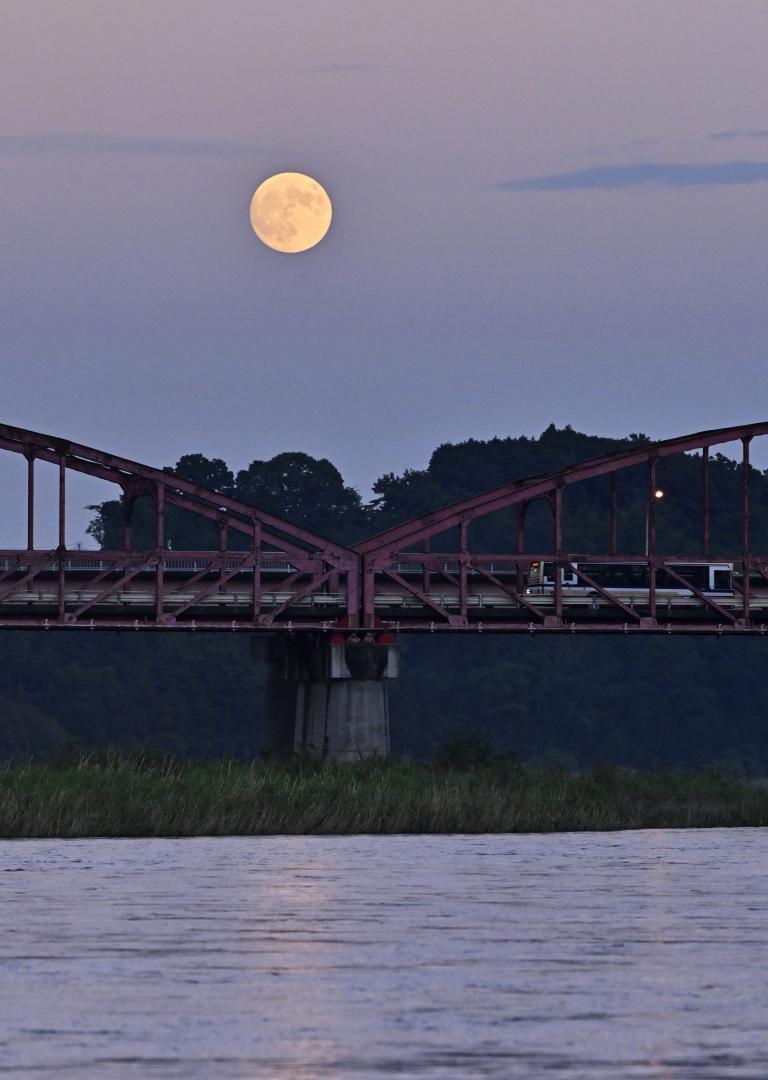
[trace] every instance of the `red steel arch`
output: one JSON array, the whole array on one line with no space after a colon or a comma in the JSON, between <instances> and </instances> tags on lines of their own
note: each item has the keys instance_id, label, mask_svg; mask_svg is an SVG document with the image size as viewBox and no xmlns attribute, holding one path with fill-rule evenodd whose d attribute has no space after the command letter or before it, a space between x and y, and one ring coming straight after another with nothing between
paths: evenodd
<instances>
[{"instance_id":1,"label":"red steel arch","mask_svg":"<svg viewBox=\"0 0 768 1080\"><path fill-rule=\"evenodd\" d=\"M768 559L753 556L750 540L750 443L768 432L768 421L696 433L605 455L495 488L405 522L348 548L268 512L178 478L167 472L67 440L0 424L0 449L23 456L27 462L27 547L0 552L0 627L27 627L333 630L343 632L397 630L591 631L725 632L731 629L764 633L768 625L768 587L762 596L753 595L750 578L768 581ZM702 450L702 547L705 558L732 563L741 579L726 599L694 584L680 575L679 566L703 556L657 552L654 493L657 462L669 455ZM67 551L65 534L66 478L69 469L116 484L123 494L124 536L120 550ZM713 555L709 550L709 448L740 440L742 444L742 543L738 553ZM612 477L608 553L585 555L563 551L563 492L572 484L604 475ZM617 552L617 477L624 469L646 463L648 470L648 549L640 555ZM34 512L35 461L52 462L59 470L58 543L52 550L36 548ZM217 551L168 551L164 535L164 514L171 505L218 523L220 541ZM477 519L512 505L518 508L515 551L490 554L472 551L469 526ZM605 588L577 563L590 560L645 563L650 584L644 596L626 598ZM531 560L547 561L575 575L589 597L588 606L578 610L556 573L551 595L533 594L524 586ZM525 508L534 500L544 498L552 508L553 537L550 551L525 552ZM131 540L131 507L140 496L151 496L155 511L155 540L151 550L137 550ZM656 571L679 584L682 598L676 612L656 597ZM452 528L458 529L458 551L432 551L432 539ZM247 537L247 550L228 548L230 529Z\"/></svg>"},{"instance_id":2,"label":"red steel arch","mask_svg":"<svg viewBox=\"0 0 768 1080\"><path fill-rule=\"evenodd\" d=\"M0 605L23 597L41 576L56 576L55 612L38 618L35 612L16 618L17 611L0 616L3 625L118 626L190 626L188 614L238 576L248 573L252 584L248 618L236 621L250 628L280 626L301 599L321 591L328 581L345 585L344 614L356 620L358 607L357 556L353 551L269 512L182 479L165 471L84 445L21 428L0 424L0 449L22 455L27 462L27 549L0 551ZM65 530L67 469L82 473L116 484L121 489L124 512L124 543L119 551L67 552ZM176 506L218 523L221 544L216 552L168 552L164 539L164 514L167 506ZM36 550L34 513L35 461L51 462L59 468L58 519L58 546L53 550ZM141 619L104 616L96 620L93 612L105 609L115 595L148 571L155 573L152 613L142 612ZM136 552L131 542L131 515L135 500L149 494L155 507L155 543L151 551ZM284 557L287 571L273 595L284 595L284 599L264 611L261 581L265 557L274 566ZM67 596L68 575L85 571L98 555L97 573L89 575L87 595L72 602ZM185 576L183 603L169 583L169 572L186 559L195 571ZM227 534L231 529L247 536L248 550L227 550ZM209 625L205 620L191 620L196 627ZM218 613L211 626L224 625Z\"/></svg>"},{"instance_id":3,"label":"red steel arch","mask_svg":"<svg viewBox=\"0 0 768 1080\"><path fill-rule=\"evenodd\" d=\"M528 629L577 629L577 622L567 620L558 574L551 609L526 595L520 585L524 568L533 560L548 560L565 569L584 556L562 551L562 492L570 485L605 474L612 477L610 551L589 557L607 561L637 560L648 564L650 581L655 582L655 570L663 569L682 584L713 619L661 627L653 583L645 606L624 603L583 572L575 571L580 581L625 622L621 626L613 619L608 626L592 620L590 630L625 629L693 629L751 628L749 572L768 578L768 562L751 554L749 526L749 447L753 438L768 434L768 421L696 433L615 452L494 488L404 522L354 545L362 558L363 623L370 627L382 613L377 580L384 577L422 604L432 617L422 629L463 628L473 625L468 603L468 573L480 577L530 617ZM709 448L741 440L743 451L743 545L737 556L717 556L740 563L743 583L738 613L683 581L675 571L676 564L702 557L656 552L655 513L656 462L671 455L702 450L702 521L704 554L709 556ZM649 550L641 555L619 555L616 550L616 473L645 462L648 466L648 494ZM517 549L514 553L478 554L471 551L468 534L471 521L512 505L518 507ZM542 498L549 500L553 515L553 541L551 551L524 554L524 512L531 501ZM435 575L453 588L458 600L455 611L435 599L429 588ZM453 528L459 528L459 551L439 553L431 550L431 539ZM493 573L493 564L503 562L516 565L517 586L513 588ZM421 566L424 576L420 587L405 579L394 567ZM485 629L527 629L519 617L507 623L497 620ZM421 543L420 553L412 549Z\"/></svg>"}]
</instances>

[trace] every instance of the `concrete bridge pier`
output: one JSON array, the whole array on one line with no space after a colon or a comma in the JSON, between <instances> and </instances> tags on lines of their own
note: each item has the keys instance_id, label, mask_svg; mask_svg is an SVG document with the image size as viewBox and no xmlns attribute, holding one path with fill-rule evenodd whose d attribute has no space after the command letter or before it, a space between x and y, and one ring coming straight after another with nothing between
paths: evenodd
<instances>
[{"instance_id":1,"label":"concrete bridge pier","mask_svg":"<svg viewBox=\"0 0 768 1080\"><path fill-rule=\"evenodd\" d=\"M263 644L256 638L256 647L268 666L265 700L265 748L277 754L306 752L335 761L353 761L372 756L387 756L390 745L387 681L398 676L398 648L387 635L379 634L363 639L353 636L301 633L289 635L270 636Z\"/></svg>"}]
</instances>

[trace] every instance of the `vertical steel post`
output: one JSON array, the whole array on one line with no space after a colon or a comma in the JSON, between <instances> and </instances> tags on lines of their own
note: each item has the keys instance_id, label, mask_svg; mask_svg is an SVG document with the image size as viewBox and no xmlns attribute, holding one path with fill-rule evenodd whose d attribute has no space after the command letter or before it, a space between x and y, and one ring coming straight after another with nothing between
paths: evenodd
<instances>
[{"instance_id":1,"label":"vertical steel post","mask_svg":"<svg viewBox=\"0 0 768 1080\"><path fill-rule=\"evenodd\" d=\"M162 551L164 547L164 516L165 512L164 487L163 483L157 482L155 486L155 547L157 551Z\"/></svg>"},{"instance_id":2,"label":"vertical steel post","mask_svg":"<svg viewBox=\"0 0 768 1080\"><path fill-rule=\"evenodd\" d=\"M558 619L562 619L562 578L563 574L562 555L562 489L559 484L554 490L552 499L553 519L553 537L555 558L554 563L554 580L555 614Z\"/></svg>"},{"instance_id":3,"label":"vertical steel post","mask_svg":"<svg viewBox=\"0 0 768 1080\"><path fill-rule=\"evenodd\" d=\"M65 579L66 557L66 469L64 456L60 454L59 461L58 516L58 622L63 624L65 616Z\"/></svg>"},{"instance_id":4,"label":"vertical steel post","mask_svg":"<svg viewBox=\"0 0 768 1080\"><path fill-rule=\"evenodd\" d=\"M702 540L703 554L705 557L709 555L710 531L709 472L709 447L704 447L702 459Z\"/></svg>"},{"instance_id":5,"label":"vertical steel post","mask_svg":"<svg viewBox=\"0 0 768 1080\"><path fill-rule=\"evenodd\" d=\"M261 522L254 518L253 523L253 530L252 547L254 556L251 607L251 611L252 621L256 624L261 611Z\"/></svg>"},{"instance_id":6,"label":"vertical steel post","mask_svg":"<svg viewBox=\"0 0 768 1080\"><path fill-rule=\"evenodd\" d=\"M750 618L750 572L751 568L750 507L750 448L751 436L744 436L742 440L743 453L742 458L743 530L742 542L743 552L742 568L743 574L743 618L747 626Z\"/></svg>"},{"instance_id":7,"label":"vertical steel post","mask_svg":"<svg viewBox=\"0 0 768 1080\"><path fill-rule=\"evenodd\" d=\"M134 506L134 500L123 490L122 500L123 518L123 549L127 551L132 548L132 518Z\"/></svg>"},{"instance_id":8,"label":"vertical steel post","mask_svg":"<svg viewBox=\"0 0 768 1080\"><path fill-rule=\"evenodd\" d=\"M562 554L563 543L562 536L562 487L558 484L553 493L553 530L554 552L559 555Z\"/></svg>"},{"instance_id":9,"label":"vertical steel post","mask_svg":"<svg viewBox=\"0 0 768 1080\"><path fill-rule=\"evenodd\" d=\"M423 593L429 594L431 586L431 573L426 561L423 565L422 586ZM422 549L425 554L429 554L431 551L431 538L425 537L422 543Z\"/></svg>"},{"instance_id":10,"label":"vertical steel post","mask_svg":"<svg viewBox=\"0 0 768 1080\"><path fill-rule=\"evenodd\" d=\"M648 560L649 608L649 614L654 623L656 619L656 573L657 569L656 558L656 460L654 456L649 461L646 518L646 540L645 553Z\"/></svg>"},{"instance_id":11,"label":"vertical steel post","mask_svg":"<svg viewBox=\"0 0 768 1080\"><path fill-rule=\"evenodd\" d=\"M525 518L527 513L528 501L518 502L516 509L516 553L519 555L523 553L525 549ZM525 586L522 563L518 560L516 574L516 591L521 594L524 590Z\"/></svg>"},{"instance_id":12,"label":"vertical steel post","mask_svg":"<svg viewBox=\"0 0 768 1080\"><path fill-rule=\"evenodd\" d=\"M225 520L221 519L219 522L219 553L223 555L227 551L228 533L227 525ZM218 590L223 591L223 582L227 571L226 560L222 558L220 563L219 574L220 585Z\"/></svg>"},{"instance_id":13,"label":"vertical steel post","mask_svg":"<svg viewBox=\"0 0 768 1080\"><path fill-rule=\"evenodd\" d=\"M158 624L162 620L164 605L164 515L165 511L164 502L165 491L163 483L157 482L155 486L155 551L157 559L156 570L156 589L155 620Z\"/></svg>"},{"instance_id":14,"label":"vertical steel post","mask_svg":"<svg viewBox=\"0 0 768 1080\"><path fill-rule=\"evenodd\" d=\"M341 588L340 573L337 567L332 572L327 584L327 590L332 593L338 593Z\"/></svg>"},{"instance_id":15,"label":"vertical steel post","mask_svg":"<svg viewBox=\"0 0 768 1080\"><path fill-rule=\"evenodd\" d=\"M361 614L360 612L361 600L359 593L360 581L358 568L356 560L348 565L345 577L346 582L347 598L346 609L348 625L359 625L361 621Z\"/></svg>"},{"instance_id":16,"label":"vertical steel post","mask_svg":"<svg viewBox=\"0 0 768 1080\"><path fill-rule=\"evenodd\" d=\"M459 527L459 542L460 554L459 577L459 604L460 614L465 620L468 618L467 597L467 569L468 547L468 525L467 521L461 521Z\"/></svg>"},{"instance_id":17,"label":"vertical steel post","mask_svg":"<svg viewBox=\"0 0 768 1080\"><path fill-rule=\"evenodd\" d=\"M617 476L615 471L610 473L610 521L609 544L609 550L610 554L615 555L617 551Z\"/></svg>"},{"instance_id":18,"label":"vertical steel post","mask_svg":"<svg viewBox=\"0 0 768 1080\"><path fill-rule=\"evenodd\" d=\"M375 570L368 564L367 558L363 564L363 624L365 628L373 628L375 624Z\"/></svg>"},{"instance_id":19,"label":"vertical steel post","mask_svg":"<svg viewBox=\"0 0 768 1080\"><path fill-rule=\"evenodd\" d=\"M27 454L27 549L31 552L34 548L34 510L35 488L35 454L30 450Z\"/></svg>"},{"instance_id":20,"label":"vertical steel post","mask_svg":"<svg viewBox=\"0 0 768 1080\"><path fill-rule=\"evenodd\" d=\"M646 556L656 553L656 498L655 493L657 489L656 484L656 458L649 459L646 519L646 543L645 552Z\"/></svg>"},{"instance_id":21,"label":"vertical steel post","mask_svg":"<svg viewBox=\"0 0 768 1080\"><path fill-rule=\"evenodd\" d=\"M525 518L527 513L528 505L528 501L522 501L517 504L516 511L516 550L517 554L522 554L525 549Z\"/></svg>"},{"instance_id":22,"label":"vertical steel post","mask_svg":"<svg viewBox=\"0 0 768 1080\"><path fill-rule=\"evenodd\" d=\"M65 525L66 497L66 471L65 460L62 454L59 459L59 482L58 505L58 544L61 549L66 548Z\"/></svg>"}]
</instances>

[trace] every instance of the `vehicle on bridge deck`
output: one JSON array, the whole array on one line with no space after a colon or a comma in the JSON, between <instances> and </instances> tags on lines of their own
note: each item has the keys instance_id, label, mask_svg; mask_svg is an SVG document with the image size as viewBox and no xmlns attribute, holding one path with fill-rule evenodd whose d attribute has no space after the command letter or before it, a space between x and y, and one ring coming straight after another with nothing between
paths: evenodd
<instances>
[{"instance_id":1,"label":"vehicle on bridge deck","mask_svg":"<svg viewBox=\"0 0 768 1080\"><path fill-rule=\"evenodd\" d=\"M571 569L559 567L561 589L569 595L599 595L596 590L576 572L580 572L605 590L620 597L650 593L650 570L645 562L602 562L582 561L570 563ZM669 562L669 569L702 593L729 595L734 593L734 563L715 562L683 563ZM526 594L539 595L555 592L555 562L534 562L530 565ZM694 595L680 581L665 569L657 569L655 582L657 597Z\"/></svg>"},{"instance_id":2,"label":"vehicle on bridge deck","mask_svg":"<svg viewBox=\"0 0 768 1080\"><path fill-rule=\"evenodd\" d=\"M490 630L495 626L530 625L531 616L550 617L560 612L567 625L625 625L631 612L644 622L653 614L666 625L719 626L743 618L744 598L740 574L732 561L670 561L657 571L653 598L646 561L597 558L574 561L560 568L560 601L555 586L555 561L531 561L522 573L522 585L517 578L517 561L493 566L492 579L467 566L464 598L469 623ZM378 616L402 627L423 625L423 620L440 617L440 611L453 616L462 610L462 587L459 578L460 562L448 560L435 562L423 584L424 566L415 561L391 566L403 580L403 585L376 580L375 603ZM762 579L763 586L750 589L749 609L754 624L768 627L768 580ZM490 563L482 568L490 573Z\"/></svg>"},{"instance_id":3,"label":"vehicle on bridge deck","mask_svg":"<svg viewBox=\"0 0 768 1080\"><path fill-rule=\"evenodd\" d=\"M247 624L253 620L253 566L238 568L237 556L200 553L180 558L163 553L163 575L167 581L159 609L170 618L179 610L183 624ZM87 609L86 620L112 624L123 619L150 624L157 612L156 565L148 565L146 552L127 562L135 570L123 581L127 560L88 552L69 553L62 566L65 576L63 609L66 615ZM556 613L555 562L537 561L521 565L523 581L517 581L518 562L497 560L483 564L484 575L467 565L464 601L469 622L487 626L527 624L537 609L544 616ZM560 600L564 617L584 623L625 621L627 607L647 616L650 602L648 565L640 561L597 561L578 561L560 568ZM429 627L437 609L455 615L462 611L461 565L457 557L440 556L424 581L424 566L415 560L392 565L402 584L376 572L375 603L376 616L397 626ZM665 570L657 570L655 603L659 616L675 621L720 622L720 617L703 598L738 616L744 601L733 562L691 562L667 564L680 580ZM280 608L297 620L316 619L319 625L331 625L348 610L345 578L327 582L321 588L294 595L296 585L308 580L308 574L299 574L281 552L263 559L260 569L263 582L258 601L265 615ZM0 613L23 623L57 618L59 564L53 552L46 568L36 573L34 582L22 583L28 568L24 551L0 555L0 570L8 581L16 579L20 585L0 598ZM750 610L759 623L768 622L768 580L751 590ZM604 591L604 595L577 574L578 570ZM625 606L624 610L612 603L613 596ZM196 591L208 581L208 586L199 596ZM216 581L223 571L227 579Z\"/></svg>"},{"instance_id":4,"label":"vehicle on bridge deck","mask_svg":"<svg viewBox=\"0 0 768 1080\"><path fill-rule=\"evenodd\" d=\"M515 479L420 514L346 546L266 509L196 484L174 471L159 469L68 440L0 423L0 449L26 459L26 548L0 550L0 627L173 628L377 633L383 627L415 631L456 630L629 632L722 632L722 628L768 634L768 556L754 552L754 541L765 541L760 473L749 463L752 440L768 436L768 420L654 441L633 437L597 456ZM111 549L76 549L67 547L67 478L76 472L116 486L122 511ZM703 555L663 554L657 541L667 535L658 503L668 471L667 459L676 459L701 492L700 511L679 534ZM589 501L598 488L583 489L591 508L602 518L609 554L563 554L563 536L572 537L571 518L581 505L565 493L602 478L609 486L595 503ZM35 545L35 475L42 462L58 469L58 514L48 513L47 546ZM182 541L179 511L205 521L216 549L170 548ZM741 462L726 469L710 451L740 440ZM644 503L645 534L619 555L619 537L638 532ZM533 539L533 531L551 516L552 530L547 540ZM149 515L140 531L133 516L140 499ZM731 536L730 546L713 555L714 537ZM638 487L636 471L623 483L624 476L644 467L647 482ZM137 534L151 537L151 550L135 545ZM720 484L729 474L736 486L726 494Z\"/></svg>"}]
</instances>

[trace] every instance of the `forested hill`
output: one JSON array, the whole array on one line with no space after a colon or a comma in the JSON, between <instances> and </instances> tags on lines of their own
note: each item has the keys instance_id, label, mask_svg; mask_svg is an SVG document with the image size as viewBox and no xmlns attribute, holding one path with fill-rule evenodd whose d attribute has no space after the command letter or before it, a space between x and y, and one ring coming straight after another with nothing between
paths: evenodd
<instances>
[{"instance_id":1,"label":"forested hill","mask_svg":"<svg viewBox=\"0 0 768 1080\"><path fill-rule=\"evenodd\" d=\"M283 516L329 538L348 544L405 520L501 484L560 468L584 459L649 443L647 437L636 433L621 439L596 437L552 425L537 438L511 437L443 444L434 451L426 469L384 474L373 484L373 498L366 505L356 490L346 485L338 469L328 459L316 459L304 453L282 453L268 460L256 460L235 474L222 459L186 454L168 472ZM659 461L657 477L667 496L658 511L658 542L661 550L696 552L701 537L701 461L695 455L679 455ZM564 507L564 541L567 550L604 550L607 546L609 486L604 477L576 485L566 491ZM710 469L712 549L739 550L741 542L741 490L737 475L741 468L731 459L715 453ZM635 552L643 550L647 469L642 465L619 473L619 549ZM166 535L175 549L199 550L218 547L216 525L182 510L166 509ZM471 545L475 550L510 551L515 511L505 510L472 524ZM117 500L96 505L89 531L101 547L122 547L122 508ZM768 549L768 476L752 469L752 532L758 545L763 537ZM551 518L542 505L534 505L527 523L528 549L550 546ZM152 547L153 528L151 499L138 500L134 518L134 541L137 547ZM456 537L445 536L445 550L449 550ZM231 546L244 541L232 533Z\"/></svg>"},{"instance_id":2,"label":"forested hill","mask_svg":"<svg viewBox=\"0 0 768 1080\"><path fill-rule=\"evenodd\" d=\"M165 470L182 478L275 513L339 542L350 543L414 516L489 488L588 458L649 441L641 434L619 440L581 434L569 427L559 430L552 425L536 439L523 436L443 444L435 450L426 469L385 474L373 483L373 499L365 505L358 492L345 484L339 471L328 459L317 459L300 452L279 454L268 460L255 460L246 468L234 473L223 460L192 452ZM214 526L187 513L169 508L166 512L166 530L175 548L202 549L218 544ZM122 512L118 501L110 501L93 508L96 514L89 531L102 547L122 546ZM136 546L151 545L151 506L149 498L137 507L134 532Z\"/></svg>"},{"instance_id":3,"label":"forested hill","mask_svg":"<svg viewBox=\"0 0 768 1080\"><path fill-rule=\"evenodd\" d=\"M767 640L490 637L403 637L402 677L391 686L393 748L425 756L454 729L470 729L524 759L559 761L572 766L608 760L631 765L729 764L768 773L768 739L763 722ZM192 756L254 756L260 749L263 671L251 656L247 635L164 635L3 632L4 663L0 666L0 758L60 755L62 746L143 748ZM191 452L167 471L272 511L327 536L347 543L478 491L647 441L641 434L610 440L550 426L538 438L512 437L444 445L435 450L426 469L381 476L374 485L374 497L365 504L330 461L286 452L233 472L223 460ZM698 551L700 528L700 459L684 454L659 463L659 481L666 493L659 515L659 544L669 550ZM569 488L565 500L567 549L605 548L609 484L602 478ZM731 459L713 455L710 474L713 546L738 550L740 533L740 467ZM640 467L620 473L620 542L624 550L641 550L647 471ZM216 547L219 540L208 523L174 509L167 510L167 533L175 549ZM508 550L515 518L508 510L473 525L472 542L481 550ZM104 547L122 546L122 520L119 502L106 502L95 508L90 534ZM758 547L768 551L768 475L752 470L753 528ZM138 502L134 525L134 543L151 547L151 506ZM544 512L531 514L529 545L549 546L552 524Z\"/></svg>"}]
</instances>

